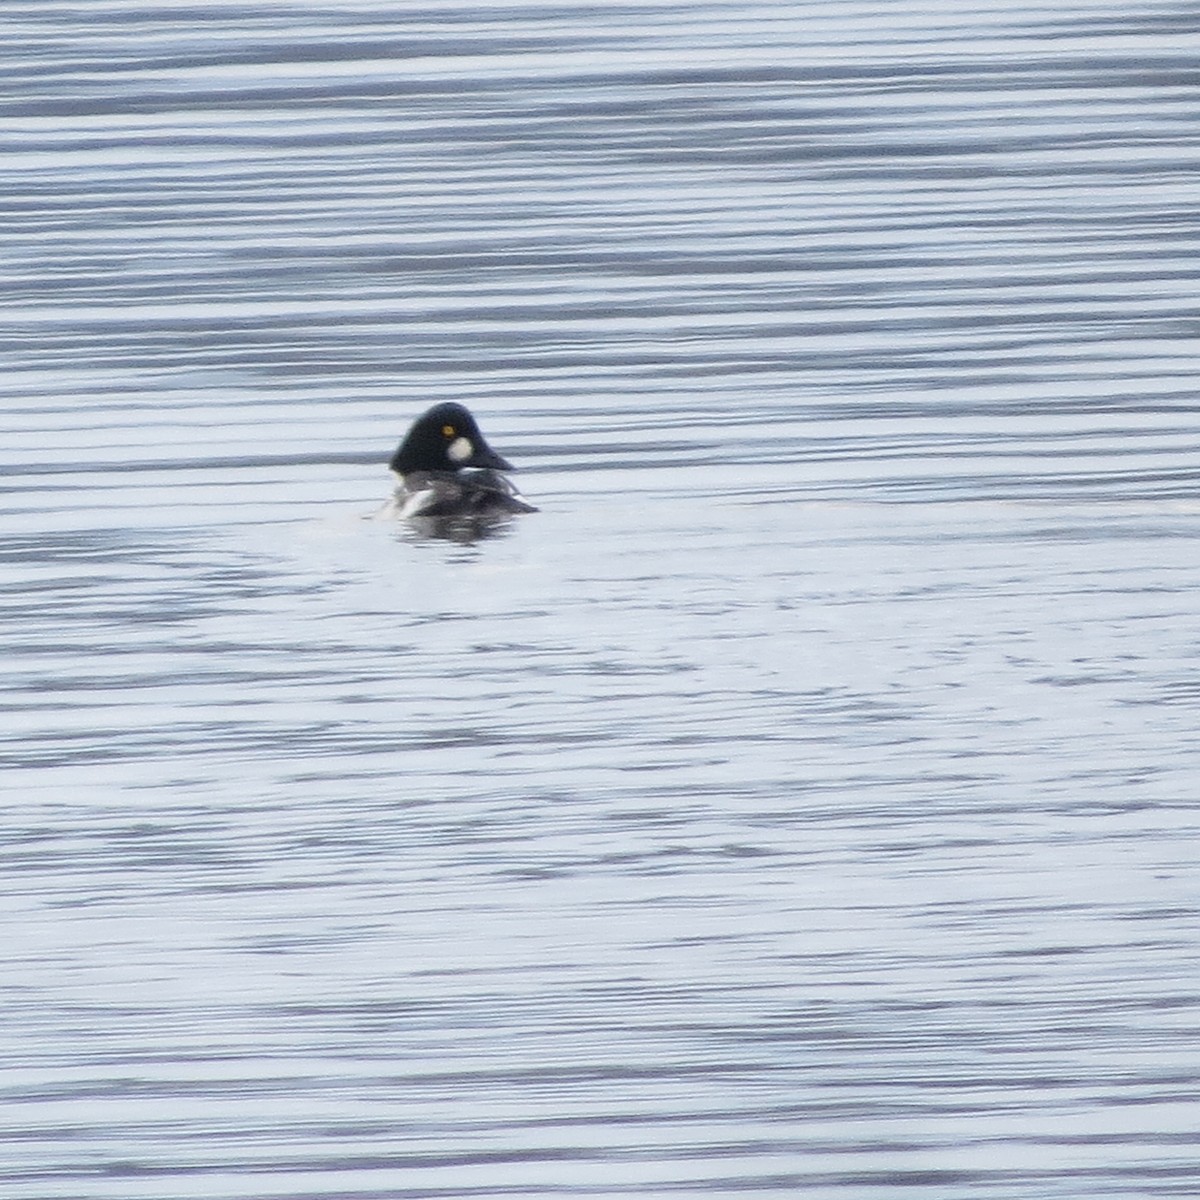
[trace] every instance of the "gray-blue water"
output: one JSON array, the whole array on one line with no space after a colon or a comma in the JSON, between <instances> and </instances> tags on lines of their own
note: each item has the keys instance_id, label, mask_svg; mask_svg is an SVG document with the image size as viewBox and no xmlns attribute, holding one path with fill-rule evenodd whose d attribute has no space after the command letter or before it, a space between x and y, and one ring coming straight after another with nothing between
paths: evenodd
<instances>
[{"instance_id":1,"label":"gray-blue water","mask_svg":"<svg viewBox=\"0 0 1200 1200\"><path fill-rule=\"evenodd\" d=\"M1200 549L1200 216L1200 21L1194 4L1093 2L453 4L8 0L0 43L0 651L0 905L0 1190L7 1200L351 1200L483 1197L1192 1197L1200 1188ZM386 461L414 416L441 399L467 403L540 510L479 541L426 538L376 514L391 491Z\"/></svg>"}]
</instances>

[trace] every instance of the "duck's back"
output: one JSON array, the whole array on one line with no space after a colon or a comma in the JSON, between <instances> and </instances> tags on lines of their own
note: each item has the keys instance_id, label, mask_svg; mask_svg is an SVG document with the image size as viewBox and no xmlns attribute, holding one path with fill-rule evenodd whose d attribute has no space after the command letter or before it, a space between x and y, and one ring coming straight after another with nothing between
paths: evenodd
<instances>
[{"instance_id":1,"label":"duck's back","mask_svg":"<svg viewBox=\"0 0 1200 1200\"><path fill-rule=\"evenodd\" d=\"M485 468L476 470L409 472L402 477L396 496L400 516L405 518L418 517L488 516L537 511L536 507L528 503L507 477L496 471Z\"/></svg>"}]
</instances>

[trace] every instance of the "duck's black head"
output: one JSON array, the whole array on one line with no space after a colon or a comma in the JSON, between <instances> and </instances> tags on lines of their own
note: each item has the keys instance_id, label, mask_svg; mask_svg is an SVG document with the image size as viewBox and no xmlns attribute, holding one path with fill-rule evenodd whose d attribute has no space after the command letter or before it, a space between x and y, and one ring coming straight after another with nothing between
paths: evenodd
<instances>
[{"instance_id":1,"label":"duck's black head","mask_svg":"<svg viewBox=\"0 0 1200 1200\"><path fill-rule=\"evenodd\" d=\"M448 402L436 405L418 418L389 462L391 470L402 476L415 471L454 471L469 467L510 471L515 468L488 446L470 412L460 404Z\"/></svg>"}]
</instances>

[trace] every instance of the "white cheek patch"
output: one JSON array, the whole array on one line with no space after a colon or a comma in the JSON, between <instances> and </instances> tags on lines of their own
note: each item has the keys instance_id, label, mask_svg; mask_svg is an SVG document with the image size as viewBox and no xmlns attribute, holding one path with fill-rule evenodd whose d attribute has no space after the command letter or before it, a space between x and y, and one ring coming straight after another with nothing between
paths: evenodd
<instances>
[{"instance_id":1,"label":"white cheek patch","mask_svg":"<svg viewBox=\"0 0 1200 1200\"><path fill-rule=\"evenodd\" d=\"M463 463L474 455L473 443L465 437L459 436L448 445L446 452L450 460L456 463Z\"/></svg>"}]
</instances>

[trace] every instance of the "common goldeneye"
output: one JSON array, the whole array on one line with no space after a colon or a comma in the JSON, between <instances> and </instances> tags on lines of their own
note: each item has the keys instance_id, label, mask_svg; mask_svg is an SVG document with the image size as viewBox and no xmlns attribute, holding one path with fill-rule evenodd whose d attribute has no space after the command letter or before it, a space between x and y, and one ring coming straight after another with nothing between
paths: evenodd
<instances>
[{"instance_id":1,"label":"common goldeneye","mask_svg":"<svg viewBox=\"0 0 1200 1200\"><path fill-rule=\"evenodd\" d=\"M507 514L538 511L529 504L503 473L515 469L487 445L471 413L461 404L449 402L434 406L418 418L391 459L388 467L400 478L394 501L400 518L470 517L483 519L501 517Z\"/></svg>"}]
</instances>

